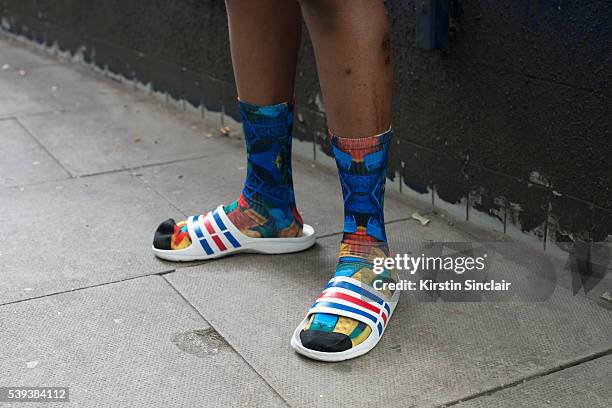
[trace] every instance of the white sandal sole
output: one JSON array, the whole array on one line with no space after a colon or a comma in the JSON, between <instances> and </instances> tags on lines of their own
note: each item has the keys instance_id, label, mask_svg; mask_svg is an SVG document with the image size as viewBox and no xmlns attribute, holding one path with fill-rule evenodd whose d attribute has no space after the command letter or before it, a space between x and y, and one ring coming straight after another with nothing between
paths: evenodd
<instances>
[{"instance_id":1,"label":"white sandal sole","mask_svg":"<svg viewBox=\"0 0 612 408\"><path fill-rule=\"evenodd\" d=\"M187 248L176 250L165 250L152 247L153 253L158 257L165 260L176 262L198 261L218 258L238 253L283 254L303 251L313 246L316 241L316 235L312 226L304 224L301 237L288 238L252 238L245 235L233 225L223 210L223 205L203 216L189 217L187 221L188 230L192 244Z\"/></svg>"}]
</instances>

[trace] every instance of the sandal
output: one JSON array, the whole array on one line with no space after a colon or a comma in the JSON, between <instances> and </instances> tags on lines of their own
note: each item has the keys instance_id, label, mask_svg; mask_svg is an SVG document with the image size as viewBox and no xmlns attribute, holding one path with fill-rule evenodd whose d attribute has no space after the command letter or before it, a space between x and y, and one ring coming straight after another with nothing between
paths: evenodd
<instances>
[{"instance_id":1,"label":"sandal","mask_svg":"<svg viewBox=\"0 0 612 408\"><path fill-rule=\"evenodd\" d=\"M383 300L374 288L353 278L344 276L335 276L329 282L325 289L312 306L305 318L295 330L291 340L291 346L299 353L307 357L317 360L329 362L336 362L351 359L362 355L374 348L382 336L399 300L400 291L396 290L389 302ZM314 313L322 313L348 317L367 324L372 330L368 338L363 342L345 351L333 352L325 352L309 349L302 345L300 334Z\"/></svg>"},{"instance_id":2,"label":"sandal","mask_svg":"<svg viewBox=\"0 0 612 408\"><path fill-rule=\"evenodd\" d=\"M204 215L190 216L187 220L188 232L191 239L191 245L187 248L172 250L157 249L154 245L152 248L155 255L162 259L179 262L213 259L240 252L244 252L268 254L279 254L303 251L314 245L316 238L314 230L310 225L303 224L302 236L287 238L253 238L245 235L230 221L222 205Z\"/></svg>"}]
</instances>

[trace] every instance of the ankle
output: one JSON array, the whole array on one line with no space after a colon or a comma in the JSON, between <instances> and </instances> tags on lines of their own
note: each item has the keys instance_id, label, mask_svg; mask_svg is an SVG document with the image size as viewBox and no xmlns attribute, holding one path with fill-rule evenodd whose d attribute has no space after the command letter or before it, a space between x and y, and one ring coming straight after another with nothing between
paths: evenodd
<instances>
[{"instance_id":1,"label":"ankle","mask_svg":"<svg viewBox=\"0 0 612 408\"><path fill-rule=\"evenodd\" d=\"M388 257L390 253L387 241L381 241L368 235L360 229L355 233L344 233L341 243L339 258L347 257L360 258L369 262L374 262L374 258Z\"/></svg>"},{"instance_id":2,"label":"ankle","mask_svg":"<svg viewBox=\"0 0 612 408\"><path fill-rule=\"evenodd\" d=\"M303 221L294 203L277 206L270 206L270 204L251 199L241 195L237 201L225 207L225 210L230 220L241 232L250 237L255 238L275 238L298 237L302 235L303 225Z\"/></svg>"}]
</instances>

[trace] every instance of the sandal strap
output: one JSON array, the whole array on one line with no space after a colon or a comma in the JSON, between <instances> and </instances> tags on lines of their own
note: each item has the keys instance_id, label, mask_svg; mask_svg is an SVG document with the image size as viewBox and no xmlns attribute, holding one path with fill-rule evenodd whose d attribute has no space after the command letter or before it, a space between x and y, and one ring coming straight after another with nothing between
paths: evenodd
<instances>
[{"instance_id":1,"label":"sandal strap","mask_svg":"<svg viewBox=\"0 0 612 408\"><path fill-rule=\"evenodd\" d=\"M308 313L309 316L315 313L325 313L352 318L366 324L371 327L373 332L381 336L389 320L391 310L388 303L375 293L375 289L353 278L337 276L331 279L328 285L312 306Z\"/></svg>"},{"instance_id":2,"label":"sandal strap","mask_svg":"<svg viewBox=\"0 0 612 408\"><path fill-rule=\"evenodd\" d=\"M358 293L363 297L366 297L372 301L377 303L387 310L388 313L392 313L388 302L381 297L376 289L369 285L351 277L343 276L334 276L329 282L325 289L336 287L349 289Z\"/></svg>"},{"instance_id":3,"label":"sandal strap","mask_svg":"<svg viewBox=\"0 0 612 408\"><path fill-rule=\"evenodd\" d=\"M187 220L188 231L191 237L192 243L198 242L203 250L208 255L226 251L229 248L238 248L242 246L241 241L242 235L226 216L222 205L204 215L190 216Z\"/></svg>"}]
</instances>

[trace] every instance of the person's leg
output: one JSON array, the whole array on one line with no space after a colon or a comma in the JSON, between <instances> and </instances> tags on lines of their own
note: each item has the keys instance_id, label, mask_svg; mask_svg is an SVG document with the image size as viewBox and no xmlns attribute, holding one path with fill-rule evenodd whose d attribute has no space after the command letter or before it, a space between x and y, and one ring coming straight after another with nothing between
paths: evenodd
<instances>
[{"instance_id":1,"label":"person's leg","mask_svg":"<svg viewBox=\"0 0 612 408\"><path fill-rule=\"evenodd\" d=\"M301 14L299 5L296 0L226 0L232 59L239 99L258 105L270 105L293 101L294 81L301 34Z\"/></svg>"},{"instance_id":2,"label":"person's leg","mask_svg":"<svg viewBox=\"0 0 612 408\"><path fill-rule=\"evenodd\" d=\"M388 130L391 118L393 67L393 54L390 42L388 17L382 0L300 0L302 13L312 40L316 58L317 67L329 128L334 133L346 138L355 138L372 136Z\"/></svg>"},{"instance_id":3,"label":"person's leg","mask_svg":"<svg viewBox=\"0 0 612 408\"><path fill-rule=\"evenodd\" d=\"M298 2L291 0L226 0L233 66L237 85L240 111L245 133L247 156L247 174L243 189L237 201L224 207L228 219L245 235L256 238L295 237L302 235L303 222L295 206L291 168L291 138L293 122L293 93L295 72L300 41L301 14ZM178 223L169 219L161 224L155 233L154 247L163 250L175 250L187 248L192 244L186 220Z\"/></svg>"},{"instance_id":4,"label":"person's leg","mask_svg":"<svg viewBox=\"0 0 612 408\"><path fill-rule=\"evenodd\" d=\"M300 0L303 15L313 42L334 155L336 159L344 197L344 234L335 276L350 277L372 287L374 281L397 281L395 273L388 270L379 275L373 274L373 259L389 255L384 225L383 204L388 152L391 136L390 126L392 95L393 59L386 11L382 0ZM360 344L371 335L371 328L362 322L330 313L316 313L311 316L300 337L303 346L312 350L327 352L337 352L347 350ZM388 301L392 294L383 290L380 295Z\"/></svg>"}]
</instances>

